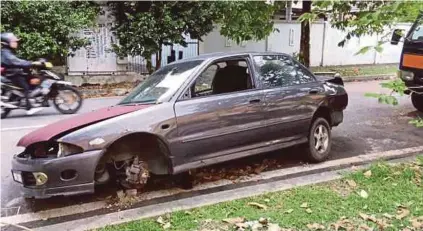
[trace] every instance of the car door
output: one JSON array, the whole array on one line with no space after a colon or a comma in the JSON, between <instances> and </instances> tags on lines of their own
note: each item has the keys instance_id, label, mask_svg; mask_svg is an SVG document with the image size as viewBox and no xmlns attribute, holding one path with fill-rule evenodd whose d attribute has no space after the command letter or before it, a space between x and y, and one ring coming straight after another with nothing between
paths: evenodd
<instances>
[{"instance_id":1,"label":"car door","mask_svg":"<svg viewBox=\"0 0 423 231\"><path fill-rule=\"evenodd\" d=\"M264 91L266 118L266 123L269 129L269 139L281 142L302 138L307 134L312 116L319 103L324 97L324 89L311 73L301 65L290 57L286 55L258 55L253 57L258 79Z\"/></svg>"},{"instance_id":2,"label":"car door","mask_svg":"<svg viewBox=\"0 0 423 231\"><path fill-rule=\"evenodd\" d=\"M245 57L236 57L236 61L243 61L249 64L245 70L248 70L246 79L249 79L250 83L245 89L240 89L232 91L227 89L229 82L234 76L217 70L211 84L213 89L207 95L203 93L208 91L203 89L197 96L194 91L190 93L191 97L175 103L175 111L178 129L178 134L180 141L179 150L184 153L184 161L195 161L203 159L207 159L234 153L262 140L262 135L267 132L264 123L265 117L263 112L264 104L264 96L261 90L256 89L251 77L250 61L246 55ZM219 74L221 80L220 87L218 87L216 78ZM190 90L193 91L198 87L194 85ZM224 62L227 60L223 59L215 62ZM204 81L198 81L204 86Z\"/></svg>"}]
</instances>

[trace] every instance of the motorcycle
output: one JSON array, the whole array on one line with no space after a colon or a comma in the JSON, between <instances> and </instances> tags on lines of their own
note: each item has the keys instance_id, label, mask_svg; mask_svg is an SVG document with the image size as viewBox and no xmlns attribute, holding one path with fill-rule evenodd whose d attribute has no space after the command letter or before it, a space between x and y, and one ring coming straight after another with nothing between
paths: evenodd
<instances>
[{"instance_id":1,"label":"motorcycle","mask_svg":"<svg viewBox=\"0 0 423 231\"><path fill-rule=\"evenodd\" d=\"M49 107L48 101L52 100L53 104L58 111L63 114L74 114L81 108L83 100L81 93L69 82L65 81L64 80L63 76L55 73L51 70L53 66L50 62L42 62L43 65L26 70L24 72L31 86L30 99L31 106L34 108ZM26 102L23 89L13 84L8 78L4 77L6 71L5 67L1 67L1 119L6 118L11 111L13 110L26 108Z\"/></svg>"}]
</instances>

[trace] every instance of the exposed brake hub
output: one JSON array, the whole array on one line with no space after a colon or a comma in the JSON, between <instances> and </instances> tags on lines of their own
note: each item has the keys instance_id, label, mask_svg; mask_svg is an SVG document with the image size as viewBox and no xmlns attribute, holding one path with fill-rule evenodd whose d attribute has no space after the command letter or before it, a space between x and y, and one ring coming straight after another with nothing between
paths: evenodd
<instances>
[{"instance_id":1,"label":"exposed brake hub","mask_svg":"<svg viewBox=\"0 0 423 231\"><path fill-rule=\"evenodd\" d=\"M144 186L146 184L149 177L149 173L147 163L143 161L139 160L138 156L136 156L133 162L130 166L126 167L126 180L131 186L136 187Z\"/></svg>"}]
</instances>

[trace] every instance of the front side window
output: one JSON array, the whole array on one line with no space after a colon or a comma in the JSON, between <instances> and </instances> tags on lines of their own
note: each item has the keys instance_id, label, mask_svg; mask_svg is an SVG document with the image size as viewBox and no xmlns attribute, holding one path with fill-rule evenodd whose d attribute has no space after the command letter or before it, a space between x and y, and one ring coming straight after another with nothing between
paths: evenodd
<instances>
[{"instance_id":1,"label":"front side window","mask_svg":"<svg viewBox=\"0 0 423 231\"><path fill-rule=\"evenodd\" d=\"M306 70L299 64L291 59L289 56L279 55L268 55L266 56L255 56L254 61L258 73L258 77L265 87L269 88L276 87L283 87L313 82L315 81L315 78Z\"/></svg>"},{"instance_id":2,"label":"front side window","mask_svg":"<svg viewBox=\"0 0 423 231\"><path fill-rule=\"evenodd\" d=\"M252 88L251 78L247 63L245 59L240 59L238 60L226 60L218 61L212 64L203 71L197 78L191 90L191 97L197 97L229 93L247 90Z\"/></svg>"},{"instance_id":3,"label":"front side window","mask_svg":"<svg viewBox=\"0 0 423 231\"><path fill-rule=\"evenodd\" d=\"M143 82L139 85L126 97L118 104L150 103L154 103L159 102L163 99L173 94L180 88L183 83L201 64L204 60L196 60L194 61L187 61L187 62L171 64L164 67L155 72L151 75Z\"/></svg>"}]
</instances>

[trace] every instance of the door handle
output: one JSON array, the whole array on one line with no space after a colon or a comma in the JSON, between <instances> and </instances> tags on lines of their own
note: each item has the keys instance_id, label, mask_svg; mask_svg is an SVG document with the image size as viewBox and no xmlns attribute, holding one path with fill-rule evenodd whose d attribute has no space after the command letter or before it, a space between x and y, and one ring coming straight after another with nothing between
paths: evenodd
<instances>
[{"instance_id":1,"label":"door handle","mask_svg":"<svg viewBox=\"0 0 423 231\"><path fill-rule=\"evenodd\" d=\"M262 100L258 99L253 99L248 102L250 103L258 103Z\"/></svg>"}]
</instances>

